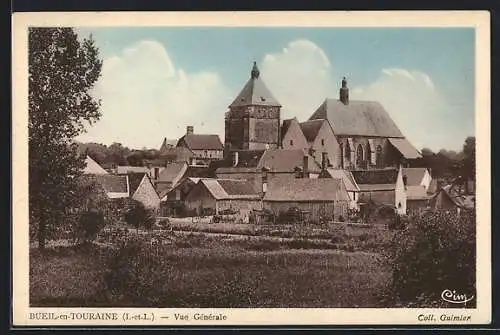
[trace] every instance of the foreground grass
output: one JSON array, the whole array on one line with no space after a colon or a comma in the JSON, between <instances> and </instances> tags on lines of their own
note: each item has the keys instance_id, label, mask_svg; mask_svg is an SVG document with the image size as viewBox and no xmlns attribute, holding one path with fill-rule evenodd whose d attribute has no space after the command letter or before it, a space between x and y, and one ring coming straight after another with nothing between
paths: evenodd
<instances>
[{"instance_id":1,"label":"foreground grass","mask_svg":"<svg viewBox=\"0 0 500 335\"><path fill-rule=\"evenodd\" d=\"M380 265L377 254L359 253L348 253L340 251L311 249L307 250L275 248L267 251L259 251L254 242L246 241L236 243L220 238L186 236L172 244L147 250L145 258L139 258L143 265L148 265L149 253L154 253L160 260L150 274L134 274L137 281L128 289L112 294L112 287L106 287L105 277L110 271L106 251L94 249L78 250L61 248L49 254L30 253L30 297L32 306L54 306L173 307L378 307L377 288L385 285L389 278L389 270Z\"/></svg>"}]
</instances>

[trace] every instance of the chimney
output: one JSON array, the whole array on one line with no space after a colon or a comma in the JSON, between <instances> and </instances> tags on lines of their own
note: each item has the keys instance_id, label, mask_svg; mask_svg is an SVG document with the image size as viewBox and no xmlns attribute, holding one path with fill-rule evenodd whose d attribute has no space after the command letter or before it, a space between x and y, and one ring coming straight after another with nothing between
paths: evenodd
<instances>
[{"instance_id":1,"label":"chimney","mask_svg":"<svg viewBox=\"0 0 500 335\"><path fill-rule=\"evenodd\" d=\"M303 158L303 165L302 170L303 176L304 178L308 178L308 174L309 166L308 168L309 157L308 155L304 155Z\"/></svg>"},{"instance_id":2,"label":"chimney","mask_svg":"<svg viewBox=\"0 0 500 335\"><path fill-rule=\"evenodd\" d=\"M186 129L186 134L189 135L194 133L194 127L192 126L187 126Z\"/></svg>"},{"instance_id":3,"label":"chimney","mask_svg":"<svg viewBox=\"0 0 500 335\"><path fill-rule=\"evenodd\" d=\"M344 76L342 82L342 86L340 89L339 95L339 99L344 105L348 105L349 103L349 90L347 87L347 81L345 77Z\"/></svg>"},{"instance_id":4,"label":"chimney","mask_svg":"<svg viewBox=\"0 0 500 335\"><path fill-rule=\"evenodd\" d=\"M321 165L322 171L326 170L328 164L326 163L328 163L328 159L327 152L322 152L322 158Z\"/></svg>"}]
</instances>

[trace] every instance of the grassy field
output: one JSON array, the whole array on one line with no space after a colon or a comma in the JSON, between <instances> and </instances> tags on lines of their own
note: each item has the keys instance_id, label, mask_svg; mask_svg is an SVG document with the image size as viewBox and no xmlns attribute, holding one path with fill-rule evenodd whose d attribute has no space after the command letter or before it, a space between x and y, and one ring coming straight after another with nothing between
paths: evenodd
<instances>
[{"instance_id":1,"label":"grassy field","mask_svg":"<svg viewBox=\"0 0 500 335\"><path fill-rule=\"evenodd\" d=\"M248 239L232 239L210 236L189 234L175 239L171 244L145 250L143 254L129 261L131 268L124 274L115 274L120 281L127 282L126 290L122 285L118 293L111 294L109 275L113 267L107 251L96 247L83 250L66 247L60 247L41 254L35 249L30 254L30 301L32 306L82 306L213 307L377 307L380 303L378 293L389 280L389 270L379 261L380 255L373 253L315 249L309 248L297 249L301 246L268 244Z\"/></svg>"}]
</instances>

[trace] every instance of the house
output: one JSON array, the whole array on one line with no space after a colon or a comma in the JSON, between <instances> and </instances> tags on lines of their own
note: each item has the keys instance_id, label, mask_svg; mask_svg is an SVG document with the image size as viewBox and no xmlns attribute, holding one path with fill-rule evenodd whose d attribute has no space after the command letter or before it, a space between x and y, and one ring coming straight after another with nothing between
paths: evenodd
<instances>
[{"instance_id":1,"label":"house","mask_svg":"<svg viewBox=\"0 0 500 335\"><path fill-rule=\"evenodd\" d=\"M309 148L310 146L302 130L301 125L296 118L284 120L281 128L282 140L282 149L302 149L305 153L309 153Z\"/></svg>"},{"instance_id":2,"label":"house","mask_svg":"<svg viewBox=\"0 0 500 335\"><path fill-rule=\"evenodd\" d=\"M459 215L462 210L471 210L475 209L475 201L476 201L474 193L467 194L457 189L457 185L451 184L440 188L436 193L429 201L429 205L431 209L438 210L451 210L455 212Z\"/></svg>"},{"instance_id":3,"label":"house","mask_svg":"<svg viewBox=\"0 0 500 335\"><path fill-rule=\"evenodd\" d=\"M226 156L230 156L233 150L261 150L278 148L280 145L280 112L281 106L269 90L260 76L260 72L255 62L250 72L250 77L246 84L234 100L229 106L229 110L225 116L225 140Z\"/></svg>"},{"instance_id":4,"label":"house","mask_svg":"<svg viewBox=\"0 0 500 335\"><path fill-rule=\"evenodd\" d=\"M155 166L163 166L168 163L177 162L186 162L191 165L195 156L192 150L185 146L173 146L167 143L165 138L159 151L159 159L158 159L149 163Z\"/></svg>"},{"instance_id":5,"label":"house","mask_svg":"<svg viewBox=\"0 0 500 335\"><path fill-rule=\"evenodd\" d=\"M331 178L343 180L342 181L348 193L349 199L349 209L358 209L358 202L360 190L350 170L339 169L329 168L324 170L320 173L319 178Z\"/></svg>"},{"instance_id":6,"label":"house","mask_svg":"<svg viewBox=\"0 0 500 335\"><path fill-rule=\"evenodd\" d=\"M186 196L185 203L187 211L198 215L209 214L219 214L224 211L231 210L247 217L252 210L256 209L258 210L262 208L261 197L250 182L243 180L219 179L200 179Z\"/></svg>"},{"instance_id":7,"label":"house","mask_svg":"<svg viewBox=\"0 0 500 335\"><path fill-rule=\"evenodd\" d=\"M168 164L161 171L153 181L158 194L163 195L167 192L174 186L183 178L185 177L188 170L188 164L185 162L177 162Z\"/></svg>"},{"instance_id":8,"label":"house","mask_svg":"<svg viewBox=\"0 0 500 335\"><path fill-rule=\"evenodd\" d=\"M403 171L403 177L406 181L406 185L409 187L418 186L422 186L426 192L428 191L431 183L432 179L431 175L428 169L423 167L404 167L402 173Z\"/></svg>"},{"instance_id":9,"label":"house","mask_svg":"<svg viewBox=\"0 0 500 335\"><path fill-rule=\"evenodd\" d=\"M88 155L87 154L85 161L85 166L83 170L83 174L86 175L107 175L108 173L107 171Z\"/></svg>"},{"instance_id":10,"label":"house","mask_svg":"<svg viewBox=\"0 0 500 335\"><path fill-rule=\"evenodd\" d=\"M221 141L218 135L210 134L194 134L194 126L187 126L186 134L179 139L177 143L177 147L187 148L192 152L193 156L191 159L191 165L208 165L211 161L223 159L224 149Z\"/></svg>"},{"instance_id":11,"label":"house","mask_svg":"<svg viewBox=\"0 0 500 335\"><path fill-rule=\"evenodd\" d=\"M360 191L358 203L362 206L363 204L373 203L381 205L389 206L396 209L399 214L406 214L407 200L404 182L402 172L401 166L399 169L387 168L388 169L358 170L352 170L351 172Z\"/></svg>"},{"instance_id":12,"label":"house","mask_svg":"<svg viewBox=\"0 0 500 335\"><path fill-rule=\"evenodd\" d=\"M326 166L336 167L340 167L340 147L332 127L327 119L315 119L300 123L301 129L309 145L309 152L321 166L323 163L323 158L326 153Z\"/></svg>"},{"instance_id":13,"label":"house","mask_svg":"<svg viewBox=\"0 0 500 335\"><path fill-rule=\"evenodd\" d=\"M251 151L247 153L246 158L250 158L244 162L241 160L241 151L234 151L233 167L221 167L216 170L216 178L235 179L244 179L249 181L253 184L255 189L265 193L266 184L272 182L278 182L285 183L296 178L318 178L321 169L312 156L304 153L302 149L271 149L260 152L258 151Z\"/></svg>"},{"instance_id":14,"label":"house","mask_svg":"<svg viewBox=\"0 0 500 335\"><path fill-rule=\"evenodd\" d=\"M144 204L148 208L158 211L160 207L160 198L155 190L151 181L146 173L132 173L124 175L96 175L95 179L103 188L109 199L123 199L128 198L136 200Z\"/></svg>"},{"instance_id":15,"label":"house","mask_svg":"<svg viewBox=\"0 0 500 335\"><path fill-rule=\"evenodd\" d=\"M425 188L425 186L421 185L414 185L410 186L406 186L407 208L408 212L413 211L417 211L422 210L427 208L430 200L431 196L429 196Z\"/></svg>"},{"instance_id":16,"label":"house","mask_svg":"<svg viewBox=\"0 0 500 335\"><path fill-rule=\"evenodd\" d=\"M326 99L308 120L328 120L339 143L339 154L332 162L340 162L339 167L347 169L372 169L388 167L397 167L401 164L407 165L414 159L421 158L420 154L403 135L382 105L378 102L350 100L346 80L344 77L339 93L339 99ZM336 142L326 142L327 146L336 146Z\"/></svg>"},{"instance_id":17,"label":"house","mask_svg":"<svg viewBox=\"0 0 500 335\"><path fill-rule=\"evenodd\" d=\"M286 183L270 183L263 199L264 205L264 209L271 211L275 216L294 208L309 213L308 220L319 222L321 217L331 220L337 220L343 218L347 218L347 211L350 199L344 184L341 179L314 179L302 178L300 179L293 179Z\"/></svg>"},{"instance_id":18,"label":"house","mask_svg":"<svg viewBox=\"0 0 500 335\"><path fill-rule=\"evenodd\" d=\"M161 201L162 215L165 216L183 216L186 214L185 205L185 200L187 195L199 181L202 178L187 177L180 181L171 189L167 189L160 194Z\"/></svg>"}]
</instances>

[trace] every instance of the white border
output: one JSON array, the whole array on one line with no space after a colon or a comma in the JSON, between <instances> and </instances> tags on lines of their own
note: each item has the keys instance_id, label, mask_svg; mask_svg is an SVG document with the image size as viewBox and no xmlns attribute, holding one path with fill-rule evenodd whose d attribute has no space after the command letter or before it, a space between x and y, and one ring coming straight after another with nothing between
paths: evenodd
<instances>
[{"instance_id":1,"label":"white border","mask_svg":"<svg viewBox=\"0 0 500 335\"><path fill-rule=\"evenodd\" d=\"M441 322L431 323L418 322L417 317L421 314L458 314L462 312L472 316L471 321L463 324L488 324L491 320L491 263L490 128L490 16L488 11L419 11L375 12L362 11L356 12L169 12L31 13L15 13L12 20L13 40L13 63L12 72L13 94L12 134L13 220L12 230L13 256L13 324L43 326L68 325L94 326L115 325L194 325L198 326L211 325L219 326L230 325L360 325L415 324L426 326L437 324L461 324ZM28 159L27 126L28 116L27 31L28 26L109 26L173 26L248 27L252 26L267 27L473 27L476 31L475 61L476 87L477 198L477 308L472 310L394 309L228 309L161 309L30 308L28 302L29 241L28 232ZM28 312L51 312L60 313L71 312L91 312L104 311L144 313L155 314L154 322L145 321L125 322L120 319L114 322L83 322L56 320L29 320ZM222 313L228 316L227 321L174 321L173 312L193 315L196 311ZM159 318L163 313L171 316L167 321Z\"/></svg>"}]
</instances>

